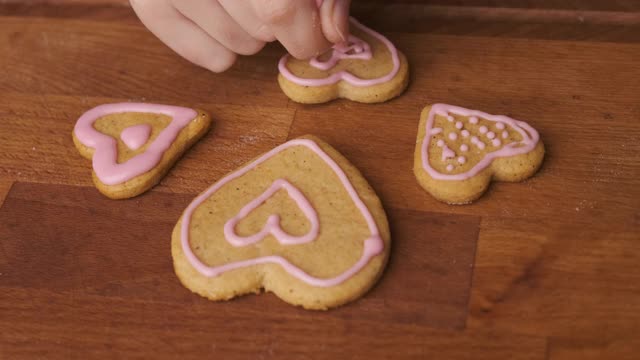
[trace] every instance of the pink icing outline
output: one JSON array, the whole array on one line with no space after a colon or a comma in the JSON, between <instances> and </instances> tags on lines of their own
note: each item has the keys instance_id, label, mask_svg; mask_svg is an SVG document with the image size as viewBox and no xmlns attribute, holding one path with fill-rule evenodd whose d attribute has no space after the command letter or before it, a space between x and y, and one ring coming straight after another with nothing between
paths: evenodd
<instances>
[{"instance_id":1,"label":"pink icing outline","mask_svg":"<svg viewBox=\"0 0 640 360\"><path fill-rule=\"evenodd\" d=\"M141 124L137 125L134 125L124 129L120 134L120 138L125 144L128 148L132 150L136 150L143 146L148 140L150 136L152 130L150 124Z\"/></svg>"},{"instance_id":2,"label":"pink icing outline","mask_svg":"<svg viewBox=\"0 0 640 360\"><path fill-rule=\"evenodd\" d=\"M94 171L101 182L107 185L115 185L125 182L154 168L160 161L164 153L171 145L179 133L187 124L199 115L194 109L166 105L137 103L117 103L100 105L84 113L78 120L73 130L78 140L84 145L94 149L92 162ZM94 122L103 116L118 113L127 113L125 112L156 113L172 117L172 121L156 138L144 153L139 154L121 164L117 163L117 147L116 139L98 131L93 126Z\"/></svg>"},{"instance_id":3,"label":"pink icing outline","mask_svg":"<svg viewBox=\"0 0 640 360\"><path fill-rule=\"evenodd\" d=\"M529 152L534 149L539 140L539 135L537 131L525 122L516 120L502 115L491 115L483 112L445 104L434 104L430 110L426 123L426 130L421 149L422 159L422 166L432 178L439 180L465 180L475 175L487 167L495 158L515 156ZM486 154L474 167L466 172L458 174L443 174L434 169L429 163L429 144L433 135L431 132L435 117L435 113L450 112L460 116L481 118L495 122L502 122L509 125L522 136L522 141L510 143L499 150Z\"/></svg>"},{"instance_id":4,"label":"pink icing outline","mask_svg":"<svg viewBox=\"0 0 640 360\"><path fill-rule=\"evenodd\" d=\"M260 241L271 233L281 244L290 245L307 243L314 240L317 236L319 232L319 222L317 214L315 210L300 190L285 179L277 179L272 184L263 194L253 200L240 210L239 214L227 221L224 227L224 233L228 242L237 247L249 245ZM275 214L270 215L264 227L258 233L245 237L238 235L235 231L236 225L252 211L254 210L271 197L280 189L285 189L290 197L294 200L307 218L311 224L311 228L304 236L293 236L285 232L280 225L280 217Z\"/></svg>"},{"instance_id":5,"label":"pink icing outline","mask_svg":"<svg viewBox=\"0 0 640 360\"><path fill-rule=\"evenodd\" d=\"M397 50L393 44L384 36L365 26L352 17L350 19L352 23L363 31L374 37L386 45L391 54L393 65L392 71L388 75L373 79L363 79L356 76L345 70L333 74L323 79L308 79L298 77L289 71L286 64L289 54L284 55L279 62L278 67L281 74L290 81L303 86L318 86L331 85L343 80L355 86L361 87L370 86L382 83L387 82L394 78L400 69L400 62Z\"/></svg>"},{"instance_id":6,"label":"pink icing outline","mask_svg":"<svg viewBox=\"0 0 640 360\"><path fill-rule=\"evenodd\" d=\"M236 269L259 264L272 263L280 265L290 274L314 286L321 287L328 287L340 284L357 273L375 256L381 253L384 248L384 242L380 236L376 223L368 209L364 204L343 171L332 158L327 155L314 141L307 139L295 139L281 145L264 154L248 165L228 175L212 186L200 195L189 205L185 211L181 228L181 241L182 249L188 261L198 272L207 277L215 277L225 272ZM189 228L192 215L196 208L228 182L245 174L279 152L294 146L305 146L317 154L321 159L327 163L338 177L365 219L367 223L371 236L364 241L364 249L361 257L352 267L336 277L324 279L313 277L284 258L277 255L266 256L247 260L229 263L225 265L210 267L201 262L193 252L189 242Z\"/></svg>"}]
</instances>

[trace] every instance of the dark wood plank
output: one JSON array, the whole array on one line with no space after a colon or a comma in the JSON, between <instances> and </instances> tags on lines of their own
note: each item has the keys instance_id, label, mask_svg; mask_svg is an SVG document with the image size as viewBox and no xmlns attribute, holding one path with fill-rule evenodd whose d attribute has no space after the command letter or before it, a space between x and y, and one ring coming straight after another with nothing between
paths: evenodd
<instances>
[{"instance_id":1,"label":"dark wood plank","mask_svg":"<svg viewBox=\"0 0 640 360\"><path fill-rule=\"evenodd\" d=\"M93 302L106 304L126 301L128 305L111 316L111 322L140 326L127 320L137 313L147 313L150 318L143 324L166 328L174 323L162 315L167 304L173 305L175 315L193 311L207 313L208 321L186 318L181 328L204 329L214 322L217 330L210 330L209 342L223 346L225 336L238 331L236 322L225 320L232 312L236 318L254 318L254 322L267 324L278 318L278 323L304 327L306 331L323 333L322 327L340 324L346 331L321 335L325 344L348 342L344 337L348 328L381 329L385 327L413 328L414 336L432 333L428 328L459 330L464 329L479 221L477 217L394 209L388 209L393 226L393 255L383 279L368 295L356 302L325 314L295 309L270 295L249 296L225 303L209 302L183 288L173 273L169 246L171 230L192 196L151 192L132 200L112 201L105 198L93 188L42 184L15 183L0 211L0 237L7 261L0 265L0 289L12 295L0 299L4 312L19 312L25 321L43 311L51 313L59 304L46 305L46 309L24 307L11 298L32 290L36 295L55 294L55 301L65 302L64 295L85 304L70 314L95 310ZM68 334L81 330L75 315L69 319L40 319L41 328L64 326ZM297 348L302 349L318 346L316 337L299 338ZM254 338L266 329L249 327L242 330L246 338ZM22 329L18 324L6 322L3 326L6 334ZM185 334L175 328L163 338L176 340ZM404 344L384 342L405 354ZM254 348L248 351L260 353L269 349L254 344ZM286 343L281 350L294 352L296 347ZM144 354L152 355L155 344L149 348ZM78 345L70 338L68 345L73 348ZM356 330L354 339L363 334ZM165 340L157 339L157 345Z\"/></svg>"}]
</instances>

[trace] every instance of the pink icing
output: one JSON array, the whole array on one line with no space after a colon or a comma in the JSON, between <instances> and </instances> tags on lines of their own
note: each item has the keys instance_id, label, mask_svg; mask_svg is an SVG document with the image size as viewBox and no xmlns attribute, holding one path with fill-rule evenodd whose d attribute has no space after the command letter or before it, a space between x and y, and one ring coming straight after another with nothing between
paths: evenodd
<instances>
[{"instance_id":1,"label":"pink icing","mask_svg":"<svg viewBox=\"0 0 640 360\"><path fill-rule=\"evenodd\" d=\"M132 150L136 150L143 146L148 140L150 136L152 130L150 124L142 124L138 125L131 126L123 130L120 136L121 140L125 143L126 146Z\"/></svg>"},{"instance_id":2,"label":"pink icing","mask_svg":"<svg viewBox=\"0 0 640 360\"><path fill-rule=\"evenodd\" d=\"M455 157L455 152L448 147L447 145L443 144L444 146L442 152L442 159L443 161L449 158L451 158Z\"/></svg>"},{"instance_id":3,"label":"pink icing","mask_svg":"<svg viewBox=\"0 0 640 360\"><path fill-rule=\"evenodd\" d=\"M78 140L84 145L94 149L93 162L93 168L100 181L107 185L115 185L125 182L154 168L160 161L164 153L171 145L181 130L192 120L198 116L196 111L188 108L164 105L137 103L117 103L97 106L83 114L78 120L73 130ZM164 129L160 133L144 153L139 154L121 164L117 163L117 148L116 139L96 130L93 125L99 118L111 114L128 112L157 113L172 117L170 124Z\"/></svg>"},{"instance_id":4,"label":"pink icing","mask_svg":"<svg viewBox=\"0 0 640 360\"><path fill-rule=\"evenodd\" d=\"M427 116L425 137L423 138L421 151L422 157L422 165L425 170L431 177L440 180L465 180L477 174L484 169L496 158L513 156L523 154L532 151L539 141L539 135L537 131L525 122L516 120L505 116L497 115L492 115L482 112L445 104L434 104ZM429 162L429 144L431 140L430 132L435 120L435 115L443 112L451 112L460 116L469 117L471 123L474 118L480 117L489 121L500 122L507 124L521 135L522 141L510 143L495 151L487 153L483 158L468 171L458 174L443 174L434 169ZM476 139L476 144L485 144L480 142ZM470 141L474 142L473 137Z\"/></svg>"},{"instance_id":5,"label":"pink icing","mask_svg":"<svg viewBox=\"0 0 640 360\"><path fill-rule=\"evenodd\" d=\"M280 59L278 67L281 74L290 81L303 86L318 86L331 85L341 81L345 81L355 86L363 87L375 85L387 82L394 78L400 69L400 62L398 52L394 45L385 37L360 23L355 18L350 18L352 25L375 38L384 44L387 48L391 55L393 65L392 69L388 74L378 78L370 79L362 79L345 70L332 74L325 78L317 79L302 78L295 75L288 69L286 65L290 55L286 54ZM348 54L349 51L345 52L344 44L334 47L331 58L328 62L323 63L315 58L310 61L310 64L315 67L322 66L321 70L327 70L331 67L325 69L323 64L336 63L342 58L357 56L364 56L363 53L366 54L366 49L370 49L369 45L363 42L366 46L362 45L364 52L357 54ZM350 41L358 38L353 39L349 38Z\"/></svg>"},{"instance_id":6,"label":"pink icing","mask_svg":"<svg viewBox=\"0 0 640 360\"><path fill-rule=\"evenodd\" d=\"M289 245L306 243L314 240L317 236L319 232L319 223L317 214L315 210L300 190L284 179L277 179L263 194L256 198L240 210L239 214L227 221L224 227L224 233L228 242L237 247L249 245L263 240L267 235L271 234L282 244ZM294 200L312 225L310 231L306 234L302 236L293 236L285 232L280 225L280 219L278 215L274 214L269 217L266 224L261 231L253 235L245 237L237 235L235 228L237 224L251 212L275 194L279 189L285 189L290 197Z\"/></svg>"},{"instance_id":7,"label":"pink icing","mask_svg":"<svg viewBox=\"0 0 640 360\"><path fill-rule=\"evenodd\" d=\"M188 261L201 274L208 277L215 277L227 271L259 264L274 263L283 267L285 271L303 281L318 287L330 287L340 284L357 273L375 256L381 253L384 248L384 243L380 235L375 221L344 172L333 159L322 150L314 141L307 139L295 139L276 147L249 164L226 176L197 197L185 210L181 227L181 241L182 249ZM338 276L331 278L318 278L310 275L281 256L275 255L265 256L247 260L234 262L218 266L209 266L200 261L191 249L189 239L189 232L192 214L203 202L227 183L242 176L275 155L284 150L295 146L305 146L314 152L332 169L343 185L356 206L364 218L371 234L364 242L364 248L360 259L350 268ZM303 202L299 204L302 208L311 204Z\"/></svg>"}]
</instances>

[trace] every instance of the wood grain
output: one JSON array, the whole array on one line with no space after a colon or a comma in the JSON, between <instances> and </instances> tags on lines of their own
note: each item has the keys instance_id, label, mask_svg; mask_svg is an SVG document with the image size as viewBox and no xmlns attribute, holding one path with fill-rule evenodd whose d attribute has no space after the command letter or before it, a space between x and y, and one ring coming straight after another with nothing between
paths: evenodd
<instances>
[{"instance_id":1,"label":"wood grain","mask_svg":"<svg viewBox=\"0 0 640 360\"><path fill-rule=\"evenodd\" d=\"M316 107L290 103L276 85L276 64L284 49L272 43L255 57L242 57L231 71L216 75L191 65L167 49L139 23L125 1L4 1L0 10L0 228L0 358L279 358L635 359L640 351L640 250L640 104L640 7L637 1L560 0L354 1L354 15L389 36L407 56L412 67L411 85L403 97L377 106L338 101ZM359 301L334 311L314 313L287 306L272 295L248 296L226 303L212 303L188 292L174 277L168 250L170 229L192 196L244 162L282 142L307 133L316 134L331 143L360 169L381 197L389 215L394 243L389 266L377 287ZM448 206L435 201L418 186L411 172L419 112L428 103L447 102L526 120L540 131L548 154L537 176L520 184L494 184L485 196L471 206ZM136 199L115 202L105 199L91 186L90 163L75 152L70 134L78 115L94 105L117 101L145 101L200 107L213 113L213 130L187 153L155 190Z\"/></svg>"},{"instance_id":2,"label":"wood grain","mask_svg":"<svg viewBox=\"0 0 640 360\"><path fill-rule=\"evenodd\" d=\"M15 183L0 211L0 236L7 261L0 265L0 287L17 296L25 291L57 295L62 300L64 294L75 299L97 299L131 303L111 315L111 321L128 324L142 305L150 315L154 307L161 314L172 304L174 316L199 308L216 327L215 331L207 328L209 322L202 320L192 325L209 334L207 339L214 347L226 343L225 334L237 333L236 322L224 321L231 312L239 319L250 320L261 310L273 319L263 317L253 321L268 322L278 318L282 322L295 322L306 331L315 331L317 321L327 321L326 326L341 324L350 328L378 328L388 323L401 327L417 327L413 334L419 337L437 328L455 330L464 329L479 221L477 217L387 208L393 224L394 254L383 279L367 296L355 303L324 314L295 309L270 295L249 296L226 303L214 303L197 297L181 286L174 274L169 253L170 233L178 218L193 196L152 192L131 200L113 201L105 198L92 187ZM245 328L242 337L258 338L264 327ZM73 313L93 310L96 304L77 305ZM59 319L59 326L75 327L74 319ZM56 305L43 305L40 311L53 313ZM357 331L340 341L346 342L363 334ZM153 349L163 340L148 339ZM11 297L5 297L3 306L13 306ZM246 345L239 343L229 349L235 352ZM144 354L153 355L152 351L145 350ZM331 342L328 332L326 341Z\"/></svg>"}]
</instances>

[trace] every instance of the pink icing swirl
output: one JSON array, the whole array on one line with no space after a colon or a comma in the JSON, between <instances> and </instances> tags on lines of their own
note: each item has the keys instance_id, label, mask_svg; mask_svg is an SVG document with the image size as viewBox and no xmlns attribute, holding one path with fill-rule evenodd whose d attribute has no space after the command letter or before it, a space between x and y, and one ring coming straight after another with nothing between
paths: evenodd
<instances>
[{"instance_id":1,"label":"pink icing swirl","mask_svg":"<svg viewBox=\"0 0 640 360\"><path fill-rule=\"evenodd\" d=\"M400 68L400 61L397 49L387 38L371 29L358 22L355 18L351 17L350 20L352 25L375 38L384 44L387 48L391 55L393 66L391 71L387 74L381 77L372 79L362 79L345 70L334 73L325 78L319 79L302 78L295 75L287 68L287 62L290 56L288 53L280 59L278 67L281 74L290 81L299 85L316 87L335 84L340 81L345 81L353 86L363 87L375 85L390 81L396 76ZM350 48L343 45L336 45L332 51L331 58L326 62L322 62L315 58L310 61L311 66L324 70L328 70L337 64L338 61L344 58L353 58L365 60L371 59L370 45L363 41L355 37L349 37L350 42L360 40L363 44L352 44ZM355 54L349 54L350 51L345 51L356 45L362 46L363 51Z\"/></svg>"},{"instance_id":2,"label":"pink icing swirl","mask_svg":"<svg viewBox=\"0 0 640 360\"><path fill-rule=\"evenodd\" d=\"M93 168L99 180L106 185L114 185L123 183L152 169L160 162L165 151L169 148L180 132L187 124L199 115L194 109L165 105L138 103L117 103L97 106L83 114L77 121L74 130L76 137L83 145L94 149L93 160ZM146 151L137 155L123 163L117 163L117 140L96 130L92 125L101 117L112 114L128 112L147 113L154 113L166 115L173 118L170 124L164 129L160 133Z\"/></svg>"},{"instance_id":3,"label":"pink icing swirl","mask_svg":"<svg viewBox=\"0 0 640 360\"><path fill-rule=\"evenodd\" d=\"M285 179L277 179L263 194L256 198L240 210L239 214L227 221L224 227L224 233L228 242L237 247L242 246L246 246L263 240L267 235L272 234L281 244L290 245L307 243L314 240L317 236L319 232L319 220L316 212L302 192ZM294 200L307 218L311 224L311 228L304 236L293 236L285 232L280 225L280 219L278 215L274 214L269 217L266 224L260 232L247 237L239 236L235 231L236 225L251 212L275 194L279 189L285 189L290 197Z\"/></svg>"},{"instance_id":4,"label":"pink icing swirl","mask_svg":"<svg viewBox=\"0 0 640 360\"><path fill-rule=\"evenodd\" d=\"M180 231L182 249L189 263L201 274L208 277L214 277L231 270L260 264L273 263L280 265L288 273L313 286L322 287L329 287L338 285L358 273L375 256L381 253L384 248L384 243L379 233L377 226L373 217L344 172L333 159L322 150L314 141L307 139L295 139L281 145L266 153L251 163L226 176L197 197L187 208L184 213ZM332 278L318 278L310 275L300 268L281 256L275 255L265 256L247 260L234 262L218 266L209 266L203 263L192 251L189 240L191 219L194 211L212 195L229 182L242 176L275 155L286 149L295 146L305 146L319 156L333 171L339 179L365 220L369 229L370 235L364 242L364 248L360 258L353 266L344 272ZM258 199L254 200L242 209L240 214L231 220L242 217L244 210L250 210L254 206L258 206L262 197L270 191L266 190ZM307 201L301 201L297 198L297 202L307 216L311 214L310 210L311 204ZM245 240L240 243L241 247L250 243L251 241ZM276 186L282 185L276 180ZM311 216L313 229L313 216Z\"/></svg>"},{"instance_id":5,"label":"pink icing swirl","mask_svg":"<svg viewBox=\"0 0 640 360\"><path fill-rule=\"evenodd\" d=\"M423 168L432 178L440 180L466 180L484 170L495 158L515 156L529 152L533 150L539 141L539 135L537 131L525 122L516 120L503 115L492 115L482 112L451 105L443 104L434 104L427 116L425 137L423 137L421 151ZM487 153L482 159L469 170L465 172L457 174L444 174L439 172L432 167L429 161L429 144L431 140L431 130L435 121L435 115L443 113L453 113L459 116L469 117L471 123L477 123L477 118L482 118L494 122L500 122L508 125L522 136L522 141L510 143L495 151ZM474 136L470 141L475 144L480 148L484 150L485 145Z\"/></svg>"}]
</instances>

